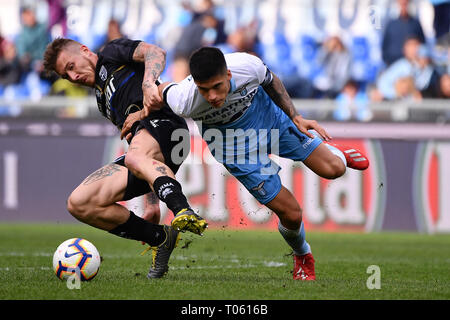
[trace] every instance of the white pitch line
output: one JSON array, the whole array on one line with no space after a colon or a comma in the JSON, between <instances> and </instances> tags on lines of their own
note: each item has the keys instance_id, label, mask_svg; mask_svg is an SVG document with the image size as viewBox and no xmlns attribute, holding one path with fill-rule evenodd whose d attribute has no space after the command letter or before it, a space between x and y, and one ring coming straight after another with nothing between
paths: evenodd
<instances>
[{"instance_id":1,"label":"white pitch line","mask_svg":"<svg viewBox=\"0 0 450 320\"><path fill-rule=\"evenodd\" d=\"M282 267L286 266L286 263L271 261L263 261L262 263L258 263L254 264L250 263L245 264L227 265L203 265L181 266L170 266L170 270L181 270L194 269L198 270L205 269L238 269L259 268L263 267L272 268ZM30 271L37 270L52 270L51 267L42 266L40 267L0 267L0 271L7 271L26 270Z\"/></svg>"},{"instance_id":2,"label":"white pitch line","mask_svg":"<svg viewBox=\"0 0 450 320\"><path fill-rule=\"evenodd\" d=\"M23 257L27 256L38 257L40 256L45 257L49 257L53 256L53 254L48 252L35 252L31 253L17 252L0 252L0 257L9 257L7 256L13 257L17 256L19 257Z\"/></svg>"},{"instance_id":3,"label":"white pitch line","mask_svg":"<svg viewBox=\"0 0 450 320\"><path fill-rule=\"evenodd\" d=\"M23 270L27 270L31 271L36 270L52 270L52 268L50 267L46 267L43 266L39 267L0 267L0 271L10 271Z\"/></svg>"},{"instance_id":4,"label":"white pitch line","mask_svg":"<svg viewBox=\"0 0 450 320\"><path fill-rule=\"evenodd\" d=\"M216 266L218 265L204 266L200 265L188 266L175 266L169 268L172 270L181 270L194 269L198 270L205 269L242 269L255 268L259 268L262 266L258 264L240 264L238 265L224 265ZM286 263L276 262L271 261L269 262L265 262L263 263L263 267L271 268L282 267L286 266Z\"/></svg>"},{"instance_id":5,"label":"white pitch line","mask_svg":"<svg viewBox=\"0 0 450 320\"><path fill-rule=\"evenodd\" d=\"M242 259L240 260L238 256L233 254L228 256L210 255L200 255L195 254L189 255L182 255L175 253L170 260L178 260L182 261L207 259L210 261L216 261L220 262L227 261L233 263L242 263ZM0 252L0 257L53 257L53 253L45 252L35 252L31 253L19 252L11 251L13 252ZM100 254L103 258L108 259L116 259L133 258L140 257L140 252L136 250L136 253L128 254ZM267 261L260 258L255 257L250 259L244 259L245 261L249 260L253 261L257 261L261 263L265 263ZM281 263L279 262L273 262L276 263Z\"/></svg>"},{"instance_id":6,"label":"white pitch line","mask_svg":"<svg viewBox=\"0 0 450 320\"><path fill-rule=\"evenodd\" d=\"M285 267L287 264L283 262L275 261L269 261L256 258L240 260L237 255L221 256L216 255L206 256L199 256L194 254L192 255L173 255L172 260L192 262L192 265L186 266L170 266L170 270L179 270L194 269L198 270L205 269L244 269L262 267L270 268ZM52 257L54 254L47 252L35 252L31 253L19 252L12 251L14 252L0 252L0 257ZM6 267L0 267L0 271L27 270L51 270L52 268L44 266L38 267L12 267L8 266ZM139 253L137 251L136 254L122 254L118 255L114 254L101 254L102 257L106 259L115 259L134 258L139 257ZM208 257L208 261L216 262L221 265L202 265L197 263Z\"/></svg>"}]
</instances>

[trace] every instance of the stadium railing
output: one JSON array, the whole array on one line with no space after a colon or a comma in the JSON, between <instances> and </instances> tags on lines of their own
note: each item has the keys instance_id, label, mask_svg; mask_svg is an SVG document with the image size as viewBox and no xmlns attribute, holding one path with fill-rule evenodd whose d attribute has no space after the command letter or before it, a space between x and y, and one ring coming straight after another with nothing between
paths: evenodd
<instances>
[{"instance_id":1,"label":"stadium railing","mask_svg":"<svg viewBox=\"0 0 450 320\"><path fill-rule=\"evenodd\" d=\"M99 118L101 116L97 108L97 104L94 96L78 98L71 98L59 96L46 96L38 100L29 99L17 100L12 101L4 98L0 98L0 116L26 117L30 116L34 117L93 118ZM424 99L420 101L410 100L406 100L374 102L369 103L369 108L372 112L373 116L370 122L388 121L389 122L420 122L443 123L450 120L450 105L449 100L443 99ZM335 100L327 99L294 99L293 102L299 112L304 116L311 119L333 121L333 112L336 108L336 104ZM350 121L359 122L351 118Z\"/></svg>"}]
</instances>

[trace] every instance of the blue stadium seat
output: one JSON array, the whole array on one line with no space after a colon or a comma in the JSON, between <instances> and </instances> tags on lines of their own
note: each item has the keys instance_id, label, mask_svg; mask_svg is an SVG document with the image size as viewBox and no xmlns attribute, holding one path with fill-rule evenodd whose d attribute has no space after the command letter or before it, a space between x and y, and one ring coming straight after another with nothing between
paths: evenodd
<instances>
[{"instance_id":1,"label":"blue stadium seat","mask_svg":"<svg viewBox=\"0 0 450 320\"><path fill-rule=\"evenodd\" d=\"M279 61L285 61L286 59L290 59L290 53L291 49L289 44L285 36L282 32L275 32L275 46L277 50L277 55L279 59L282 59Z\"/></svg>"},{"instance_id":2,"label":"blue stadium seat","mask_svg":"<svg viewBox=\"0 0 450 320\"><path fill-rule=\"evenodd\" d=\"M40 81L40 85L39 89L43 96L49 94L51 89L51 83L49 81L41 79Z\"/></svg>"},{"instance_id":3,"label":"blue stadium seat","mask_svg":"<svg viewBox=\"0 0 450 320\"><path fill-rule=\"evenodd\" d=\"M316 57L318 49L318 44L315 39L315 38L310 35L306 34L302 34L297 37L296 41L292 45L291 56L291 60L296 64L298 73L300 77L305 78L311 80L319 73L321 69L316 61Z\"/></svg>"},{"instance_id":4,"label":"blue stadium seat","mask_svg":"<svg viewBox=\"0 0 450 320\"><path fill-rule=\"evenodd\" d=\"M82 41L80 37L81 36L79 36L76 34L72 32L68 32L66 37L73 40L80 42Z\"/></svg>"},{"instance_id":5,"label":"blue stadium seat","mask_svg":"<svg viewBox=\"0 0 450 320\"><path fill-rule=\"evenodd\" d=\"M30 92L28 87L23 83L19 83L21 84L16 85L13 87L14 97L17 99L25 99L29 97L30 96Z\"/></svg>"},{"instance_id":6,"label":"blue stadium seat","mask_svg":"<svg viewBox=\"0 0 450 320\"><path fill-rule=\"evenodd\" d=\"M274 36L275 38L273 44L267 44L261 43L259 50L264 61L273 72L281 76L289 76L297 73L297 63L291 59L291 47L284 35L280 32L276 32Z\"/></svg>"},{"instance_id":7,"label":"blue stadium seat","mask_svg":"<svg viewBox=\"0 0 450 320\"><path fill-rule=\"evenodd\" d=\"M302 52L302 56L305 61L313 61L316 57L317 52L318 48L318 45L316 41L312 36L308 35L302 35L300 39L300 44Z\"/></svg>"},{"instance_id":8,"label":"blue stadium seat","mask_svg":"<svg viewBox=\"0 0 450 320\"><path fill-rule=\"evenodd\" d=\"M100 47L106 40L107 38L106 34L95 34L91 36L91 41L90 39L91 44L90 48L93 50Z\"/></svg>"},{"instance_id":9,"label":"blue stadium seat","mask_svg":"<svg viewBox=\"0 0 450 320\"><path fill-rule=\"evenodd\" d=\"M355 60L361 60L365 61L369 59L370 58L369 51L370 46L369 45L367 38L363 37L354 37L353 39L351 51L352 51L354 61Z\"/></svg>"},{"instance_id":10,"label":"blue stadium seat","mask_svg":"<svg viewBox=\"0 0 450 320\"><path fill-rule=\"evenodd\" d=\"M156 38L155 32L153 31L150 32L144 36L143 36L141 40L145 42L155 44L157 43Z\"/></svg>"},{"instance_id":11,"label":"blue stadium seat","mask_svg":"<svg viewBox=\"0 0 450 320\"><path fill-rule=\"evenodd\" d=\"M355 80L365 83L369 83L375 81L377 74L379 68L375 62L371 60L370 53L371 48L368 39L365 37L357 36L353 37L351 46L350 50L351 50L353 62L352 67L352 75Z\"/></svg>"}]
</instances>

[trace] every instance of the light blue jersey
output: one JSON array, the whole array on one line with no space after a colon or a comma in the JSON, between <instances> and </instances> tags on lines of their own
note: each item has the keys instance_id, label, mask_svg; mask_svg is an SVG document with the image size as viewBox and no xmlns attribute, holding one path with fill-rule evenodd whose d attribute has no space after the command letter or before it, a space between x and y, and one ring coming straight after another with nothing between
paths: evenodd
<instances>
[{"instance_id":1,"label":"light blue jersey","mask_svg":"<svg viewBox=\"0 0 450 320\"><path fill-rule=\"evenodd\" d=\"M201 133L215 159L224 165L231 174L237 178L260 203L265 204L274 199L281 189L281 182L278 173L280 169L277 164L269 158L269 154L276 154L282 157L298 161L304 161L321 142L320 138L310 138L300 132L288 116L272 101L263 88L264 82L271 82L271 75L267 68L259 58L245 53L235 53L226 55L227 66L232 75L230 92L224 105L220 108L214 108L200 95L192 78L187 78L178 84L172 84L167 87L164 93L167 103L175 113L182 116L193 118L199 127Z\"/></svg>"}]
</instances>

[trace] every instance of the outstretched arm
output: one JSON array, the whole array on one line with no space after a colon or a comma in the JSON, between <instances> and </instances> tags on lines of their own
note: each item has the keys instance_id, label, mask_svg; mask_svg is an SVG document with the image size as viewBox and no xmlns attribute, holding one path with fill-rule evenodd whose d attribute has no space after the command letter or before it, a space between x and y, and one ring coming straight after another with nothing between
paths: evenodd
<instances>
[{"instance_id":1,"label":"outstretched arm","mask_svg":"<svg viewBox=\"0 0 450 320\"><path fill-rule=\"evenodd\" d=\"M161 47L144 42L140 42L133 54L133 60L137 62L142 62L145 66L145 70L142 84L143 96L143 105L144 109L143 114L144 117L148 115L152 106L159 105L163 102L159 93L157 85L155 83L165 67L166 61L166 53Z\"/></svg>"},{"instance_id":2,"label":"outstretched arm","mask_svg":"<svg viewBox=\"0 0 450 320\"><path fill-rule=\"evenodd\" d=\"M121 130L121 134L120 139L126 138L128 141L131 137L131 133L130 131L134 123L144 118L145 116L144 117L145 108L141 110L136 112L129 115L128 116L123 125ZM153 110L159 110L163 105L163 90L166 86L170 84L170 82L165 82L161 84L156 88L158 96L161 102L157 104L151 105L149 108L149 113Z\"/></svg>"},{"instance_id":3,"label":"outstretched arm","mask_svg":"<svg viewBox=\"0 0 450 320\"><path fill-rule=\"evenodd\" d=\"M314 120L309 120L304 118L297 112L293 103L289 95L280 79L276 75L272 73L272 81L268 84L263 87L266 92L279 108L283 110L290 118L301 132L310 137L314 139L314 135L307 130L311 129L317 131L322 137L326 141L330 140L331 136Z\"/></svg>"}]
</instances>

